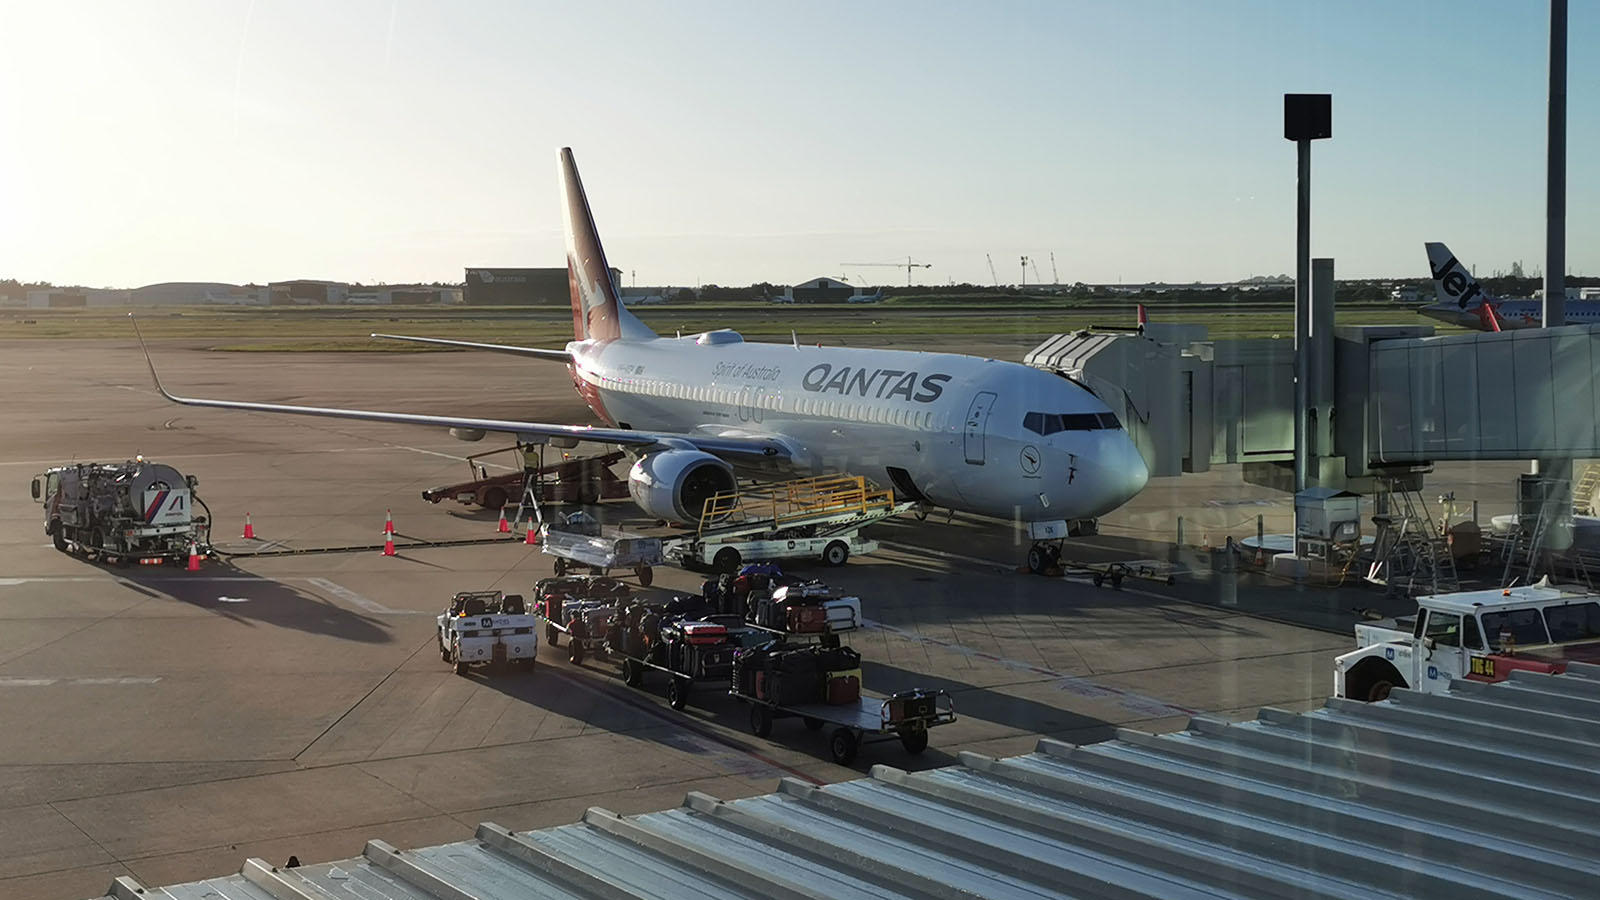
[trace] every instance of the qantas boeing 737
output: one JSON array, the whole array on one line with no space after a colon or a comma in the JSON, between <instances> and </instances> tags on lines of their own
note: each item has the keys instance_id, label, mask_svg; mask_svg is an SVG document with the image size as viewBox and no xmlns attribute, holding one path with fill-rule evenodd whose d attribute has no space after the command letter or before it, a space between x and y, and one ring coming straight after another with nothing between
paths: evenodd
<instances>
[{"instance_id":1,"label":"qantas boeing 737","mask_svg":"<svg viewBox=\"0 0 1600 900\"><path fill-rule=\"evenodd\" d=\"M375 337L510 353L566 364L577 390L604 427L180 397L166 391L151 365L157 389L169 400L184 405L444 427L468 441L496 431L530 444L590 442L621 446L636 459L627 479L633 501L651 516L683 523L697 522L706 497L736 488L736 474L767 478L848 472L890 485L903 497L933 505L1029 523L1036 537L1064 535L1066 520L1098 517L1115 509L1140 492L1148 477L1146 464L1112 411L1085 387L1060 375L1010 362L957 354L746 342L732 330L677 337L658 337L620 303L570 149L561 150L560 172L566 211L567 253L575 338L562 351L384 334Z\"/></svg>"}]
</instances>

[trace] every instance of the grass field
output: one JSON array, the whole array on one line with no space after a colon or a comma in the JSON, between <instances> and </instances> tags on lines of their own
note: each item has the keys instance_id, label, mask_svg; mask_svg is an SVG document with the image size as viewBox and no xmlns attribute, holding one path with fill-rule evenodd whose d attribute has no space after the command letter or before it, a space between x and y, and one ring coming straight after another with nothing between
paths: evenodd
<instances>
[{"instance_id":1,"label":"grass field","mask_svg":"<svg viewBox=\"0 0 1600 900\"><path fill-rule=\"evenodd\" d=\"M168 307L134 311L147 338L215 340L217 350L371 351L410 352L427 349L418 345L368 339L372 331L556 348L572 338L570 310L555 308L387 308L380 311L367 307L187 308L177 311ZM792 330L804 341L863 343L862 337L900 338L981 336L992 339L1037 338L1092 326L1131 326L1134 319L1132 303L1075 307L1016 301L960 305L877 305L801 307L764 304L664 306L635 309L641 319L660 334L691 333L727 326L754 340L788 341ZM125 308L74 310L7 310L0 313L0 339L88 339L131 338L134 334ZM1293 312L1280 303L1218 306L1150 307L1152 321L1205 324L1212 338L1254 338L1293 335ZM1409 309L1374 304L1349 306L1339 311L1338 324L1405 325L1434 324Z\"/></svg>"}]
</instances>

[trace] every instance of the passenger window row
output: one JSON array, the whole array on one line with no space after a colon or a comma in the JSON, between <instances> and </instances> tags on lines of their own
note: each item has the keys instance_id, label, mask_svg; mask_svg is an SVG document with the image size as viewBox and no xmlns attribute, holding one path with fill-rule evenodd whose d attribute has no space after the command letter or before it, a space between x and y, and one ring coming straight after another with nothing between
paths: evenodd
<instances>
[{"instance_id":1,"label":"passenger window row","mask_svg":"<svg viewBox=\"0 0 1600 900\"><path fill-rule=\"evenodd\" d=\"M1047 435L1062 431L1082 431L1121 428L1120 423L1113 413L1104 413L1052 414L1039 412L1030 412L1024 416L1023 426L1026 430L1042 435Z\"/></svg>"}]
</instances>

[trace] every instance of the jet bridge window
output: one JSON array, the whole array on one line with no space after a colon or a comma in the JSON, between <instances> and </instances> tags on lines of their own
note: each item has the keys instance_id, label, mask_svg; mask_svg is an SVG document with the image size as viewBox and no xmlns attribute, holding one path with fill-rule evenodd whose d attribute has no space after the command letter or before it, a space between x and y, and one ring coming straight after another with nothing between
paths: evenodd
<instances>
[{"instance_id":1,"label":"jet bridge window","mask_svg":"<svg viewBox=\"0 0 1600 900\"><path fill-rule=\"evenodd\" d=\"M1084 413L1056 414L1037 412L1030 412L1025 415L1023 425L1025 429L1041 435L1048 435L1061 431L1082 431L1121 428L1114 414L1108 413Z\"/></svg>"}]
</instances>

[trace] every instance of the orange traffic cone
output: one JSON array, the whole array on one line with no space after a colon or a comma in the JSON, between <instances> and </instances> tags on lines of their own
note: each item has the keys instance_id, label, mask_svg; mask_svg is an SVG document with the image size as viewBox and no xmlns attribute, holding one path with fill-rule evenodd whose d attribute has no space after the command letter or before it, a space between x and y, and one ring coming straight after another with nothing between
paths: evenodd
<instances>
[{"instance_id":1,"label":"orange traffic cone","mask_svg":"<svg viewBox=\"0 0 1600 900\"><path fill-rule=\"evenodd\" d=\"M538 540L537 533L534 520L530 519L528 525L524 545L538 545Z\"/></svg>"},{"instance_id":2,"label":"orange traffic cone","mask_svg":"<svg viewBox=\"0 0 1600 900\"><path fill-rule=\"evenodd\" d=\"M395 534L392 518L392 512L386 509L386 522L384 528L384 533L390 535Z\"/></svg>"},{"instance_id":3,"label":"orange traffic cone","mask_svg":"<svg viewBox=\"0 0 1600 900\"><path fill-rule=\"evenodd\" d=\"M247 510L242 538L247 539L255 539L256 536L251 522L250 515Z\"/></svg>"},{"instance_id":4,"label":"orange traffic cone","mask_svg":"<svg viewBox=\"0 0 1600 900\"><path fill-rule=\"evenodd\" d=\"M394 541L393 533L389 532L384 535L385 539L382 555L388 557L392 557L397 556Z\"/></svg>"},{"instance_id":5,"label":"orange traffic cone","mask_svg":"<svg viewBox=\"0 0 1600 900\"><path fill-rule=\"evenodd\" d=\"M510 525L505 514L504 508L502 507L497 528L497 533L507 534L511 533Z\"/></svg>"},{"instance_id":6,"label":"orange traffic cone","mask_svg":"<svg viewBox=\"0 0 1600 900\"><path fill-rule=\"evenodd\" d=\"M200 557L195 541L191 540L190 544L187 570L192 572L200 570Z\"/></svg>"}]
</instances>

